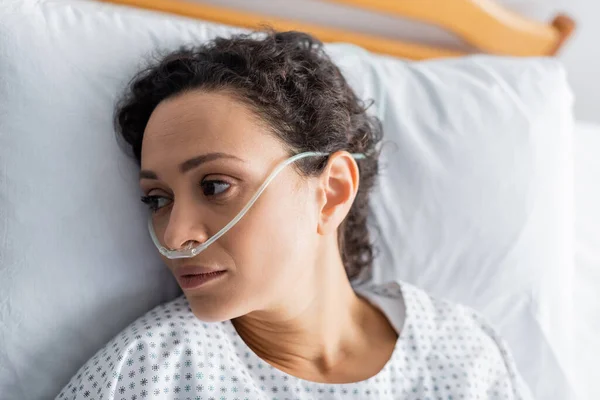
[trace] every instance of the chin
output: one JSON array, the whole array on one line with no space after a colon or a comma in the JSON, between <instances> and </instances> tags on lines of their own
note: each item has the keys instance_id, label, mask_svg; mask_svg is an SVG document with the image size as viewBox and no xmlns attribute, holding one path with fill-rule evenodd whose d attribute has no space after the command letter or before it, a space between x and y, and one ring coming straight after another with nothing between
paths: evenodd
<instances>
[{"instance_id":1,"label":"chin","mask_svg":"<svg viewBox=\"0 0 600 400\"><path fill-rule=\"evenodd\" d=\"M236 318L243 314L236 312L236 307L231 306L228 301L213 301L203 298L196 298L186 294L192 312L196 318L203 322L212 323L222 322Z\"/></svg>"}]
</instances>

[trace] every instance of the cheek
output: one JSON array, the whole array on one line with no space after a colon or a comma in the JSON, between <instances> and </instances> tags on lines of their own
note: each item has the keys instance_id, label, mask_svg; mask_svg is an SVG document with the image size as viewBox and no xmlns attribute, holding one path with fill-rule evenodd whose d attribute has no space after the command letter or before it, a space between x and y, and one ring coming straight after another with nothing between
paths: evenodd
<instances>
[{"instance_id":1,"label":"cheek","mask_svg":"<svg viewBox=\"0 0 600 400\"><path fill-rule=\"evenodd\" d=\"M292 279L298 276L298 266L305 265L313 250L316 233L316 228L310 204L307 200L308 196L303 190L292 191L287 187L280 190L267 191L264 195L234 229L230 238L224 245L228 247L240 273L249 280L272 281L276 280L281 284L281 280Z\"/></svg>"}]
</instances>

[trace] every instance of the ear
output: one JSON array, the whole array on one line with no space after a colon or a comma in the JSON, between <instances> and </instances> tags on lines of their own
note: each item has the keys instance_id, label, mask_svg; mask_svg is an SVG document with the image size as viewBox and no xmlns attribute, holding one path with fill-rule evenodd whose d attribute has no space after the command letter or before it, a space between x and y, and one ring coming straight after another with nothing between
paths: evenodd
<instances>
[{"instance_id":1,"label":"ear","mask_svg":"<svg viewBox=\"0 0 600 400\"><path fill-rule=\"evenodd\" d=\"M318 234L325 235L334 233L347 215L351 207L358 190L359 182L359 171L358 166L351 154L345 151L339 151L330 155L327 165L320 177L320 182L319 186L320 193Z\"/></svg>"}]
</instances>

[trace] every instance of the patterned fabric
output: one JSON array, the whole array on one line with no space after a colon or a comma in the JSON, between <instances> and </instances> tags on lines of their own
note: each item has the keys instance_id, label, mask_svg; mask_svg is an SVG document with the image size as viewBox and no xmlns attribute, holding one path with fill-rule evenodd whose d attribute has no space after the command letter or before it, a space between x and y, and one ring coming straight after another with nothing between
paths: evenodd
<instances>
[{"instance_id":1,"label":"patterned fabric","mask_svg":"<svg viewBox=\"0 0 600 400\"><path fill-rule=\"evenodd\" d=\"M169 303L159 306L135 322L110 342L82 367L58 396L58 400L74 399L125 400L161 399L190 400L267 400L400 399L439 400L476 399L530 399L530 394L517 374L514 363L504 344L487 324L475 313L465 307L433 299L423 292L407 284L392 283L384 286L365 286L357 288L357 292L382 309L396 329L400 328L399 337L391 358L378 374L361 382L346 384L325 384L306 381L280 371L258 357L239 336L231 322L204 323L196 319L183 296Z\"/></svg>"}]
</instances>

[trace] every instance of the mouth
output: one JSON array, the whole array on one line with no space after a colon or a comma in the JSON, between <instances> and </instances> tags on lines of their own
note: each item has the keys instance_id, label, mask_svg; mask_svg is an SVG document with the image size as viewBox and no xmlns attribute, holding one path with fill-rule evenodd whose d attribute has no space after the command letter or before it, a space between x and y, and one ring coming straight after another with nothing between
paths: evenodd
<instances>
[{"instance_id":1,"label":"mouth","mask_svg":"<svg viewBox=\"0 0 600 400\"><path fill-rule=\"evenodd\" d=\"M177 277L178 282L182 289L195 289L220 279L228 272L225 270L211 270L201 267L184 267L178 272Z\"/></svg>"}]
</instances>

